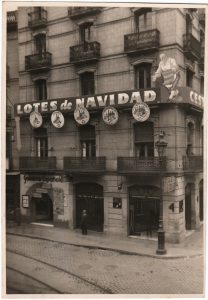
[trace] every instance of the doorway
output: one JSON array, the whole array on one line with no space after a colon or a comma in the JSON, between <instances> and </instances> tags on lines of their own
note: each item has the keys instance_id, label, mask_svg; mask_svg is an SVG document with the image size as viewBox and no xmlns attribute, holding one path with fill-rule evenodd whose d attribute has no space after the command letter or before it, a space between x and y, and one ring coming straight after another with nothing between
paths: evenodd
<instances>
[{"instance_id":1,"label":"doorway","mask_svg":"<svg viewBox=\"0 0 208 300\"><path fill-rule=\"evenodd\" d=\"M143 187L134 186L129 189L129 235L136 235L140 236L144 233L148 235L152 236L152 234L158 230L159 216L159 188L151 186L147 186Z\"/></svg>"},{"instance_id":2,"label":"doorway","mask_svg":"<svg viewBox=\"0 0 208 300\"><path fill-rule=\"evenodd\" d=\"M77 228L81 228L81 219L82 211L85 210L87 211L87 225L89 230L93 230L95 231L102 232L103 230L104 216L104 207L103 192L103 188L102 186L95 183L79 183L75 185L76 197L76 226Z\"/></svg>"},{"instance_id":3,"label":"doorway","mask_svg":"<svg viewBox=\"0 0 208 300\"><path fill-rule=\"evenodd\" d=\"M48 194L42 194L42 197L40 198L32 198L32 208L33 220L36 221L47 223L52 223L53 221L53 203L51 199Z\"/></svg>"},{"instance_id":4,"label":"doorway","mask_svg":"<svg viewBox=\"0 0 208 300\"><path fill-rule=\"evenodd\" d=\"M192 229L191 220L191 216L192 206L191 202L192 200L191 193L192 189L192 185L193 184L189 183L186 185L185 192L185 222L186 230L190 230Z\"/></svg>"}]
</instances>

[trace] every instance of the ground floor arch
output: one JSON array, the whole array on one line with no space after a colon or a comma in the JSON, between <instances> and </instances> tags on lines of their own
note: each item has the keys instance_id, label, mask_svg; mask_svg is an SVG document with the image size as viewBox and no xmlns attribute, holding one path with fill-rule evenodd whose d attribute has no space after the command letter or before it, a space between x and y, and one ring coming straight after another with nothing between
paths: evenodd
<instances>
[{"instance_id":1,"label":"ground floor arch","mask_svg":"<svg viewBox=\"0 0 208 300\"><path fill-rule=\"evenodd\" d=\"M100 185L96 183L82 182L83 183L79 183L75 184L75 188L76 222L76 226L77 228L81 228L81 219L82 211L85 210L87 211L87 225L89 230L99 231L103 231L104 215L104 206L103 191L103 187Z\"/></svg>"},{"instance_id":2,"label":"ground floor arch","mask_svg":"<svg viewBox=\"0 0 208 300\"><path fill-rule=\"evenodd\" d=\"M41 197L32 197L31 200L31 206L32 220L38 222L54 223L53 222L53 202L49 195L47 193L45 194L41 194Z\"/></svg>"},{"instance_id":3,"label":"ground floor arch","mask_svg":"<svg viewBox=\"0 0 208 300\"><path fill-rule=\"evenodd\" d=\"M144 233L148 235L152 235L152 233L158 229L159 215L159 210L160 190L158 187L152 186L143 186L135 185L130 187L129 187L128 191L129 195L129 218L128 231L130 235L140 235Z\"/></svg>"}]
</instances>

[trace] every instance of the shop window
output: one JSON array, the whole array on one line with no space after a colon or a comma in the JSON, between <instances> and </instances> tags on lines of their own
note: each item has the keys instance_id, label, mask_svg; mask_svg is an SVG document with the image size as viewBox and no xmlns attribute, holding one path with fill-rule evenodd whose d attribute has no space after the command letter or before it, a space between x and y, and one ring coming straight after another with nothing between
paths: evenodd
<instances>
[{"instance_id":1,"label":"shop window","mask_svg":"<svg viewBox=\"0 0 208 300\"><path fill-rule=\"evenodd\" d=\"M187 87L192 87L193 83L193 75L194 73L189 69L187 69L186 72L186 83Z\"/></svg>"},{"instance_id":2,"label":"shop window","mask_svg":"<svg viewBox=\"0 0 208 300\"><path fill-rule=\"evenodd\" d=\"M135 22L136 32L140 32L150 30L152 29L152 9L150 8L144 8L137 10L135 13Z\"/></svg>"},{"instance_id":3,"label":"shop window","mask_svg":"<svg viewBox=\"0 0 208 300\"><path fill-rule=\"evenodd\" d=\"M96 155L96 144L95 127L92 125L87 125L83 127L80 127L80 134L81 152L81 156L84 157L95 157Z\"/></svg>"},{"instance_id":4,"label":"shop window","mask_svg":"<svg viewBox=\"0 0 208 300\"><path fill-rule=\"evenodd\" d=\"M36 99L39 100L47 99L47 81L44 79L40 79L35 81L35 85Z\"/></svg>"},{"instance_id":5,"label":"shop window","mask_svg":"<svg viewBox=\"0 0 208 300\"><path fill-rule=\"evenodd\" d=\"M140 89L144 89L151 88L151 64L146 63L138 65L135 69L135 88Z\"/></svg>"},{"instance_id":6,"label":"shop window","mask_svg":"<svg viewBox=\"0 0 208 300\"><path fill-rule=\"evenodd\" d=\"M46 35L44 34L39 34L35 36L35 42L36 52L39 56L40 60L41 59L45 57L46 49Z\"/></svg>"},{"instance_id":7,"label":"shop window","mask_svg":"<svg viewBox=\"0 0 208 300\"><path fill-rule=\"evenodd\" d=\"M189 122L187 126L187 146L186 153L189 157L189 155L193 155L193 151L194 135L194 124L190 122Z\"/></svg>"},{"instance_id":8,"label":"shop window","mask_svg":"<svg viewBox=\"0 0 208 300\"><path fill-rule=\"evenodd\" d=\"M34 131L36 146L36 156L41 158L48 157L48 144L47 129L43 128L39 129L37 129Z\"/></svg>"},{"instance_id":9,"label":"shop window","mask_svg":"<svg viewBox=\"0 0 208 300\"><path fill-rule=\"evenodd\" d=\"M135 146L135 153L137 157L142 158L154 157L154 132L153 123L151 122L144 122L146 123L135 124L134 128Z\"/></svg>"},{"instance_id":10,"label":"shop window","mask_svg":"<svg viewBox=\"0 0 208 300\"><path fill-rule=\"evenodd\" d=\"M94 94L95 92L95 85L94 76L94 72L86 72L80 75L81 87L81 94L83 95L87 95Z\"/></svg>"}]
</instances>

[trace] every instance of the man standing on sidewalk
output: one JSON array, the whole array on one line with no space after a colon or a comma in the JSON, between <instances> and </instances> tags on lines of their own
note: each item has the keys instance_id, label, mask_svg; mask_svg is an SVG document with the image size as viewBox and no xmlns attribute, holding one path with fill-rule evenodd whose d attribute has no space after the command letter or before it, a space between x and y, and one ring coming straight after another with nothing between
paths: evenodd
<instances>
[{"instance_id":1,"label":"man standing on sidewalk","mask_svg":"<svg viewBox=\"0 0 208 300\"><path fill-rule=\"evenodd\" d=\"M86 210L84 210L82 211L81 224L82 234L85 235L87 235L87 214Z\"/></svg>"}]
</instances>

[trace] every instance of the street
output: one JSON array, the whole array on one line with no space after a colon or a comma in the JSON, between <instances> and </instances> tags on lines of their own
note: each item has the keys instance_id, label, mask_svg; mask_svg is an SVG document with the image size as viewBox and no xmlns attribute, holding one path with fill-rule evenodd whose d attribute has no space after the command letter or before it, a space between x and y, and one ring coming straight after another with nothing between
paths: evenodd
<instances>
[{"instance_id":1,"label":"street","mask_svg":"<svg viewBox=\"0 0 208 300\"><path fill-rule=\"evenodd\" d=\"M133 255L127 255L114 251L95 249L91 249L54 242L26 237L11 235L7 235L7 293L56 294L56 293L67 294L203 294L203 256L171 259L164 259Z\"/></svg>"}]
</instances>

